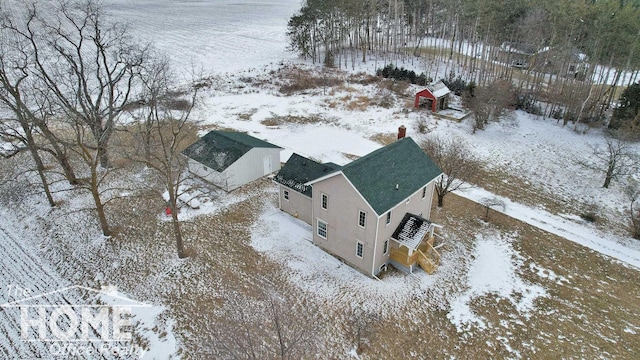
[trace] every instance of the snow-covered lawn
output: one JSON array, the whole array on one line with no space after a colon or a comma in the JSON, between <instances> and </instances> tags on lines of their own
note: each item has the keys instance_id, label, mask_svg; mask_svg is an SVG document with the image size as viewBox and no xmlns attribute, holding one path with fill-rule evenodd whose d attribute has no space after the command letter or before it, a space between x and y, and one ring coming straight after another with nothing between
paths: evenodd
<instances>
[{"instance_id":1,"label":"snow-covered lawn","mask_svg":"<svg viewBox=\"0 0 640 360\"><path fill-rule=\"evenodd\" d=\"M63 202L57 209L49 210L39 195L23 189L12 189L12 182L0 182L0 195L9 200L0 205L1 291L16 283L36 294L72 285L115 285L135 298L167 310L161 315L152 312L144 321L154 358L215 356L217 318L230 291L255 291L257 279L268 279L317 307L324 330L317 357L338 358L356 356L347 326L350 309L359 308L381 315L363 358L627 357L639 350L636 335L640 330L637 273L640 263L640 244L623 235L625 203L620 182L603 190L602 176L577 164L592 157L592 149L605 145L601 132L595 128L583 134L550 121L519 112L471 136L471 124L438 119L411 108L413 87L402 96L374 84L366 85L349 80L349 74L328 74L345 79L342 87L318 88L287 96L278 91L281 69L294 63L304 72L322 72L311 64L301 64L286 50L286 21L300 5L299 0L263 1L140 1L112 0L114 15L130 21L134 34L153 40L158 48L171 52L173 63L186 72L194 66L215 75L196 114L204 128L233 128L284 147L282 162L294 152L325 162L346 163L380 147L377 135L393 136L400 125L408 126L408 136L423 137L416 131L418 121L425 121L429 133L463 139L486 163L489 171L503 171L525 181L526 190L550 197L567 211L556 213L516 194L505 200L506 214L534 227L503 217L498 225L479 221L473 210L477 203L450 201L469 210L461 213L448 203L434 214L449 225L443 229L448 240L440 267L432 277L419 270L411 276L392 271L379 280L368 278L311 244L311 228L276 209L275 186L267 182L232 194L217 193L197 210L184 210L186 241L198 253L193 259L177 260L160 202L131 201L109 209L115 222L122 226L122 237L113 242L102 238L90 213L79 211L90 203L88 196L73 192L56 194ZM20 342L19 329L7 312L0 312L0 353L11 359L18 350L36 354L43 350ZM606 225L595 226L578 219L581 207L595 203ZM291 116L322 118L319 122L270 124L269 119ZM460 194L476 201L494 195L475 188ZM355 111L349 107L359 96L375 100ZM390 107L377 106L374 101L384 96L393 100ZM376 70L373 62L359 65L358 70ZM4 162L7 173L16 167ZM0 302L16 300L5 296Z\"/></svg>"}]
</instances>

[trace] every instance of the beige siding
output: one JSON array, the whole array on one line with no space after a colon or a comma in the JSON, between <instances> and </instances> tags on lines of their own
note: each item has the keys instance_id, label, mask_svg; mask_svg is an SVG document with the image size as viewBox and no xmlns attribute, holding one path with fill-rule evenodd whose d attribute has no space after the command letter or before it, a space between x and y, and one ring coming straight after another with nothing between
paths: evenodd
<instances>
[{"instance_id":1,"label":"beige siding","mask_svg":"<svg viewBox=\"0 0 640 360\"><path fill-rule=\"evenodd\" d=\"M392 214L390 223L386 224L386 212L378 216L343 175L339 174L314 184L313 195L313 212L312 216L313 236L314 243L329 252L341 258L350 265L369 275L377 275L381 265L388 263L390 250L395 244L389 240L388 251L384 254L384 242L389 239L407 212L429 219L434 189L434 180L426 185L426 195L422 198L422 188L390 210ZM317 235L317 219L327 222L327 240ZM356 245L358 241L364 243L364 257L360 258L356 256ZM360 209L366 212L366 223L364 228L360 227L358 222ZM321 208L322 194L326 194L328 198L328 210Z\"/></svg>"},{"instance_id":2,"label":"beige siding","mask_svg":"<svg viewBox=\"0 0 640 360\"><path fill-rule=\"evenodd\" d=\"M391 221L386 225L387 213L381 214L378 229L378 245L376 251L374 269L374 273L377 274L381 265L387 263L389 258L389 251L384 255L383 248L384 241L389 239L399 225L402 219L406 213L411 213L429 219L435 181L431 181L427 186L426 195L424 199L422 197L422 188L418 191L410 196L408 203L406 200L400 203L391 209ZM393 242L389 241L389 250Z\"/></svg>"},{"instance_id":3,"label":"beige siding","mask_svg":"<svg viewBox=\"0 0 640 360\"><path fill-rule=\"evenodd\" d=\"M313 189L313 237L314 243L329 252L339 257L352 266L367 274L371 274L376 228L377 216L341 173L332 177L314 184ZM327 240L317 235L317 219L327 222ZM366 211L366 223L364 228L359 226L358 222L359 210ZM356 257L356 245L358 241L364 244L363 258ZM328 210L321 209L321 195L325 193L328 197Z\"/></svg>"},{"instance_id":4,"label":"beige siding","mask_svg":"<svg viewBox=\"0 0 640 360\"><path fill-rule=\"evenodd\" d=\"M309 224L312 224L312 199L294 190L282 185L279 185L280 201L280 209L289 214L304 221ZM284 191L289 191L289 198L287 201L284 197Z\"/></svg>"}]
</instances>

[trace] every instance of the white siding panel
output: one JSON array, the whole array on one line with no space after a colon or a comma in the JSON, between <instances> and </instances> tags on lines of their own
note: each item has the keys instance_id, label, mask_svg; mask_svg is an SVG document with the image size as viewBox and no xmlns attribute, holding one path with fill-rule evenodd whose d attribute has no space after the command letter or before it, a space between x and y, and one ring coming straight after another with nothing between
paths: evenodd
<instances>
[{"instance_id":1,"label":"white siding panel","mask_svg":"<svg viewBox=\"0 0 640 360\"><path fill-rule=\"evenodd\" d=\"M226 169L223 173L225 175L228 186L228 192L264 176L264 158L269 156L271 157L272 171L275 172L280 169L280 149L276 148L254 148L248 152Z\"/></svg>"},{"instance_id":2,"label":"white siding panel","mask_svg":"<svg viewBox=\"0 0 640 360\"><path fill-rule=\"evenodd\" d=\"M239 187L264 176L264 157L271 157L272 171L275 172L280 170L280 148L253 148L221 173L218 172L190 158L188 162L189 171L197 175L219 187L227 191L231 191Z\"/></svg>"}]
</instances>

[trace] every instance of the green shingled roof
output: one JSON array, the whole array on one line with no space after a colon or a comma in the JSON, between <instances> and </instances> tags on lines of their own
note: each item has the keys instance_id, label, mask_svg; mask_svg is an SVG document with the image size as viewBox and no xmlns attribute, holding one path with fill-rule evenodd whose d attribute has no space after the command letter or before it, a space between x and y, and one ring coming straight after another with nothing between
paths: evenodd
<instances>
[{"instance_id":1,"label":"green shingled roof","mask_svg":"<svg viewBox=\"0 0 640 360\"><path fill-rule=\"evenodd\" d=\"M245 154L253 148L281 148L279 147L241 132L225 131L214 131L208 133L200 139L181 152L188 157L219 172L223 171Z\"/></svg>"},{"instance_id":2,"label":"green shingled roof","mask_svg":"<svg viewBox=\"0 0 640 360\"><path fill-rule=\"evenodd\" d=\"M378 215L383 214L430 182L442 173L440 169L412 139L407 137L390 144L346 165L342 169L343 174L347 177Z\"/></svg>"},{"instance_id":3,"label":"green shingled roof","mask_svg":"<svg viewBox=\"0 0 640 360\"><path fill-rule=\"evenodd\" d=\"M275 177L275 181L303 194L309 197L312 197L312 186L304 184L306 183L340 169L339 165L332 163L321 164L294 153L285 164Z\"/></svg>"}]
</instances>

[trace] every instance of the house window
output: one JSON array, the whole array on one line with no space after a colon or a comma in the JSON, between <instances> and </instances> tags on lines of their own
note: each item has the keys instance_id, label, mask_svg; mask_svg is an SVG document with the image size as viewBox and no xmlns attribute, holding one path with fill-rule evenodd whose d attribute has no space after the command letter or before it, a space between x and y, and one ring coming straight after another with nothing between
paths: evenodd
<instances>
[{"instance_id":1,"label":"house window","mask_svg":"<svg viewBox=\"0 0 640 360\"><path fill-rule=\"evenodd\" d=\"M359 226L364 227L365 227L366 223L366 213L363 211L359 211L359 221L358 219Z\"/></svg>"},{"instance_id":2,"label":"house window","mask_svg":"<svg viewBox=\"0 0 640 360\"><path fill-rule=\"evenodd\" d=\"M391 212L390 210L387 214L386 219L386 224L389 224L391 221Z\"/></svg>"},{"instance_id":3,"label":"house window","mask_svg":"<svg viewBox=\"0 0 640 360\"><path fill-rule=\"evenodd\" d=\"M317 220L317 234L322 238L327 239L327 223L321 220Z\"/></svg>"},{"instance_id":4,"label":"house window","mask_svg":"<svg viewBox=\"0 0 640 360\"><path fill-rule=\"evenodd\" d=\"M364 244L358 241L357 243L356 250L356 256L360 258L363 258L364 248Z\"/></svg>"},{"instance_id":5,"label":"house window","mask_svg":"<svg viewBox=\"0 0 640 360\"><path fill-rule=\"evenodd\" d=\"M384 244L383 245L383 254L387 254L388 250L388 244L389 240L385 240Z\"/></svg>"},{"instance_id":6,"label":"house window","mask_svg":"<svg viewBox=\"0 0 640 360\"><path fill-rule=\"evenodd\" d=\"M422 198L423 200L426 196L426 193L427 187L425 186L422 190Z\"/></svg>"},{"instance_id":7,"label":"house window","mask_svg":"<svg viewBox=\"0 0 640 360\"><path fill-rule=\"evenodd\" d=\"M326 194L322 194L321 197L321 207L326 210L328 207L328 196Z\"/></svg>"},{"instance_id":8,"label":"house window","mask_svg":"<svg viewBox=\"0 0 640 360\"><path fill-rule=\"evenodd\" d=\"M204 166L203 164L203 169L205 172L209 170L208 169L207 166Z\"/></svg>"},{"instance_id":9,"label":"house window","mask_svg":"<svg viewBox=\"0 0 640 360\"><path fill-rule=\"evenodd\" d=\"M285 200L289 200L289 192L288 190L284 190L283 192L283 196Z\"/></svg>"}]
</instances>

